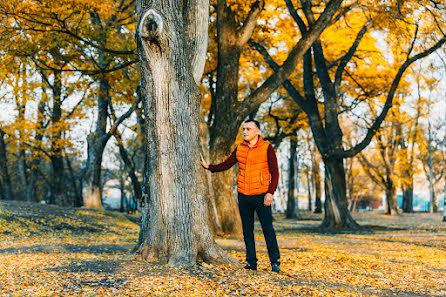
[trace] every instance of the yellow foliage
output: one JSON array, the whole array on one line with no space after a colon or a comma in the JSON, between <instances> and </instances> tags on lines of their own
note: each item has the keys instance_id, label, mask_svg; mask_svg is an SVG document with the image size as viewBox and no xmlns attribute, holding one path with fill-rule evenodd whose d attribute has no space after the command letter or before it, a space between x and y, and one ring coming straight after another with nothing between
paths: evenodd
<instances>
[{"instance_id":1,"label":"yellow foliage","mask_svg":"<svg viewBox=\"0 0 446 297\"><path fill-rule=\"evenodd\" d=\"M259 260L257 272L203 263L191 268L178 268L170 267L161 262L147 262L136 259L129 253L138 240L138 226L119 213L85 210L78 210L24 203L18 204L0 202L0 287L3 294L15 296L47 296L54 295L77 296L99 295L104 296L143 296L148 294L157 296L387 296L401 293L440 296L446 294L446 244L444 237L446 230L438 215L418 214L391 218L372 213L354 214L356 220L373 227L357 232L335 234L313 233L302 231L318 226L321 216L312 215L301 220L291 221L276 215L275 224L281 255L281 273L271 273L266 249L260 227L256 226L257 251ZM229 254L242 264L245 260L243 240L223 237L215 239Z\"/></svg>"}]
</instances>

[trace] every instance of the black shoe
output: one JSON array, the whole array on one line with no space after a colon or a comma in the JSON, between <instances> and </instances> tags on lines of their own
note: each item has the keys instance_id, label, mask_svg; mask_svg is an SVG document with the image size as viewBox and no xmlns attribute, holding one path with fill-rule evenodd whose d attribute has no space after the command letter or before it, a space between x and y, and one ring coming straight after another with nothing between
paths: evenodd
<instances>
[{"instance_id":1,"label":"black shoe","mask_svg":"<svg viewBox=\"0 0 446 297\"><path fill-rule=\"evenodd\" d=\"M276 273L280 272L280 267L278 263L274 263L270 266L272 266L272 271L274 272L278 272Z\"/></svg>"},{"instance_id":2,"label":"black shoe","mask_svg":"<svg viewBox=\"0 0 446 297\"><path fill-rule=\"evenodd\" d=\"M248 264L250 263L247 264L242 268L252 270L257 270L257 265L255 264Z\"/></svg>"}]
</instances>

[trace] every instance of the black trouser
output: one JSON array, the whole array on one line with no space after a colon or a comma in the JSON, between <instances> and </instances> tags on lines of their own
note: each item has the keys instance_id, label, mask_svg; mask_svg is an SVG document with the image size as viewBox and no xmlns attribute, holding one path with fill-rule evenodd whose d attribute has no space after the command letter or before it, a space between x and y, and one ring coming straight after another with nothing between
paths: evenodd
<instances>
[{"instance_id":1,"label":"black trouser","mask_svg":"<svg viewBox=\"0 0 446 297\"><path fill-rule=\"evenodd\" d=\"M256 264L257 262L255 245L254 234L254 211L256 211L260 221L265 239L271 264L278 263L280 256L276 236L272 223L272 211L271 206L266 207L263 203L265 194L255 195L250 196L238 193L238 202L242 223L244 240L246 248L246 259L249 264Z\"/></svg>"}]
</instances>

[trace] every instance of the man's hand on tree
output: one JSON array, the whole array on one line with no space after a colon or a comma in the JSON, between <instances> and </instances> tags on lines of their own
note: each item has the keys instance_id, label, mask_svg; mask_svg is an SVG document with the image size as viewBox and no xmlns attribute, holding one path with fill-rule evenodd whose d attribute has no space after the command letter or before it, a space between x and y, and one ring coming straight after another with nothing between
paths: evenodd
<instances>
[{"instance_id":1,"label":"man's hand on tree","mask_svg":"<svg viewBox=\"0 0 446 297\"><path fill-rule=\"evenodd\" d=\"M264 206L266 206L267 207L271 205L273 201L273 195L271 193L267 193L264 197Z\"/></svg>"},{"instance_id":2,"label":"man's hand on tree","mask_svg":"<svg viewBox=\"0 0 446 297\"><path fill-rule=\"evenodd\" d=\"M204 159L203 155L201 154L200 153L201 160L200 162L202 166L206 169L210 168L209 167L209 166L205 160Z\"/></svg>"}]
</instances>

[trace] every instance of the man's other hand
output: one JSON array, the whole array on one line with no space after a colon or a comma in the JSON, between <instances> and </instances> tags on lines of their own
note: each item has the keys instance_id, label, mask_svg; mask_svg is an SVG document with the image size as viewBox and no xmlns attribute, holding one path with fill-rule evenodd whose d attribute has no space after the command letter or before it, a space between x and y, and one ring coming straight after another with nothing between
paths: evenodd
<instances>
[{"instance_id":1,"label":"man's other hand","mask_svg":"<svg viewBox=\"0 0 446 297\"><path fill-rule=\"evenodd\" d=\"M209 166L205 160L204 159L203 155L201 154L200 153L201 161L202 162L200 162L202 166L206 169L210 168L209 167Z\"/></svg>"},{"instance_id":2,"label":"man's other hand","mask_svg":"<svg viewBox=\"0 0 446 297\"><path fill-rule=\"evenodd\" d=\"M267 207L271 205L273 201L273 195L271 193L267 193L264 197L264 206L266 206Z\"/></svg>"}]
</instances>

